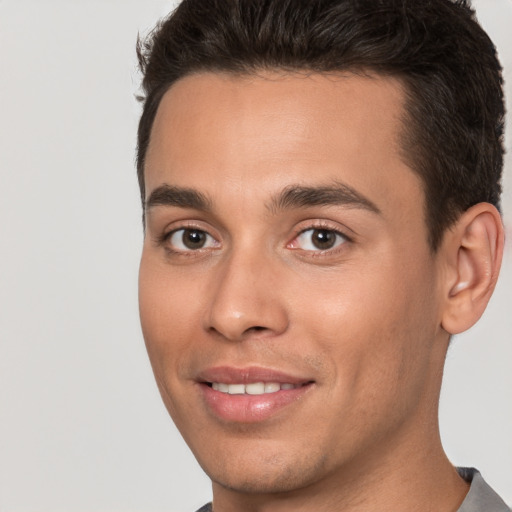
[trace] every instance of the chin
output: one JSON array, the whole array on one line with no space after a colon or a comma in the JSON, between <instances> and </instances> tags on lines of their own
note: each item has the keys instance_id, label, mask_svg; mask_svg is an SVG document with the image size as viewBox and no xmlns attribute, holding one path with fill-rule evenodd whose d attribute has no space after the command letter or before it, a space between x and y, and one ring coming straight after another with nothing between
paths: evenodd
<instances>
[{"instance_id":1,"label":"chin","mask_svg":"<svg viewBox=\"0 0 512 512\"><path fill-rule=\"evenodd\" d=\"M235 455L224 461L218 461L214 464L201 464L203 469L214 483L224 488L244 494L267 494L288 493L308 486L321 478L325 468L323 461L312 462L310 458L295 456L293 460L286 460L278 455L274 454L269 456L260 455L258 460Z\"/></svg>"},{"instance_id":2,"label":"chin","mask_svg":"<svg viewBox=\"0 0 512 512\"><path fill-rule=\"evenodd\" d=\"M256 474L252 473L248 475L234 475L232 471L224 472L220 475L212 474L207 474L214 483L220 486L230 490L245 494L273 494L288 493L307 486L309 482L304 477L305 475L301 472L300 476L284 468L276 475L275 473L267 474Z\"/></svg>"}]
</instances>

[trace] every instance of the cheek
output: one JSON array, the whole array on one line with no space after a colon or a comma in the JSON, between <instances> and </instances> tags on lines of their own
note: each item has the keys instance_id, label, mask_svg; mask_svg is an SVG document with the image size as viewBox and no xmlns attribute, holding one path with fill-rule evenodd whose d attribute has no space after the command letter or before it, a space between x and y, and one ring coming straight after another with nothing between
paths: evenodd
<instances>
[{"instance_id":1,"label":"cheek","mask_svg":"<svg viewBox=\"0 0 512 512\"><path fill-rule=\"evenodd\" d=\"M181 280L170 271L167 266L143 253L139 274L139 307L141 323L144 339L156 382L164 403L179 429L184 419L193 414L183 394L187 392L179 382L187 381L187 357L190 340L194 335L193 331L198 324L197 297L193 286L180 286Z\"/></svg>"},{"instance_id":2,"label":"cheek","mask_svg":"<svg viewBox=\"0 0 512 512\"><path fill-rule=\"evenodd\" d=\"M367 264L363 270L347 267L330 275L318 276L310 282L305 282L303 293L295 299L295 311L304 329L309 330L307 338L315 340L324 360L331 361L334 378L353 391L360 388L373 389L372 394L378 394L380 388L383 395L405 393L399 388L407 381L425 379L429 358L428 353L436 328L434 293L426 276L425 267L395 256L395 258L378 258L379 265Z\"/></svg>"},{"instance_id":3,"label":"cheek","mask_svg":"<svg viewBox=\"0 0 512 512\"><path fill-rule=\"evenodd\" d=\"M193 293L193 286L183 287L179 285L180 280L173 276L165 266L158 262L152 261L151 257L143 254L139 274L139 307L142 330L150 359L157 378L163 375L164 367L169 364L174 364L181 356L181 348L182 340L186 339L184 332L198 323L196 310L197 306L197 294Z\"/></svg>"}]
</instances>

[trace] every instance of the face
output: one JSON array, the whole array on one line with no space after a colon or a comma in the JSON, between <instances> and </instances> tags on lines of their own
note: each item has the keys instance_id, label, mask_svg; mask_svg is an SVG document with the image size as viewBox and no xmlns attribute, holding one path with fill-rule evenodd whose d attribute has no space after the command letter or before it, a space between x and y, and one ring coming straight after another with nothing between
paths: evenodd
<instances>
[{"instance_id":1,"label":"face","mask_svg":"<svg viewBox=\"0 0 512 512\"><path fill-rule=\"evenodd\" d=\"M323 485L379 465L384 468L398 451L411 454L424 444L436 408L441 369L438 263L428 247L421 181L400 158L399 133L402 128L403 92L398 80L376 77L272 74L244 77L209 73L185 77L165 94L155 119L146 164L146 232L140 271L140 309L143 332L156 379L167 409L197 458L216 486L237 492L280 493L314 484Z\"/></svg>"}]
</instances>

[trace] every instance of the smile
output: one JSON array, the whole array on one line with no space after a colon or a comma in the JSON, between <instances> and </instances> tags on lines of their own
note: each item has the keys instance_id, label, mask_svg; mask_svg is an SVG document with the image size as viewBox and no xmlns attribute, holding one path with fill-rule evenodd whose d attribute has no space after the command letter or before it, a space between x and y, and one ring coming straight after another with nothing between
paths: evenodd
<instances>
[{"instance_id":1,"label":"smile","mask_svg":"<svg viewBox=\"0 0 512 512\"><path fill-rule=\"evenodd\" d=\"M230 384L218 382L212 382L211 386L213 390L232 395L241 395L245 394L250 395L260 395L274 393L283 390L291 390L300 387L300 385L289 383L267 382L258 382L243 384Z\"/></svg>"},{"instance_id":2,"label":"smile","mask_svg":"<svg viewBox=\"0 0 512 512\"><path fill-rule=\"evenodd\" d=\"M207 411L219 420L230 423L257 423L266 421L299 407L299 403L316 387L316 382L307 376L301 376L282 372L267 368L257 367L238 368L226 366L204 369L196 377L199 390Z\"/></svg>"}]
</instances>

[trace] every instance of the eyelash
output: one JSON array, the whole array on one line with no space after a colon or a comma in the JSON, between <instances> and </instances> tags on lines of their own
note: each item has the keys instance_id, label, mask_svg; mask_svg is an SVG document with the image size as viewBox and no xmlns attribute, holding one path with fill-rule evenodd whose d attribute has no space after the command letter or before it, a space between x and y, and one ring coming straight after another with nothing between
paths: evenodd
<instances>
[{"instance_id":1,"label":"eyelash","mask_svg":"<svg viewBox=\"0 0 512 512\"><path fill-rule=\"evenodd\" d=\"M170 243L172 236L181 231L194 231L203 233L218 243L215 237L214 237L206 230L195 225L183 225L165 232L155 240L157 245L165 248L166 252L172 256L187 257L196 257L204 254L204 250L209 250L210 248L203 249L203 248L184 250L174 249Z\"/></svg>"},{"instance_id":2,"label":"eyelash","mask_svg":"<svg viewBox=\"0 0 512 512\"><path fill-rule=\"evenodd\" d=\"M287 243L287 247L293 250L301 251L303 254L307 253L309 257L319 258L320 257L327 257L338 253L344 250L344 246L348 243L354 242L352 238L348 236L341 230L324 221L321 221L308 225L302 229L298 230L291 242ZM289 246L302 235L309 231L324 231L333 233L338 237L340 237L344 240L339 243L333 248L312 250L302 249L300 247L294 248Z\"/></svg>"},{"instance_id":3,"label":"eyelash","mask_svg":"<svg viewBox=\"0 0 512 512\"><path fill-rule=\"evenodd\" d=\"M292 241L286 244L286 248L293 250L300 251L304 254L307 253L309 257L325 257L336 254L342 250L345 244L353 242L353 239L337 228L335 228L327 222L316 222L298 230L294 235ZM206 251L210 250L211 247L186 250L177 250L169 243L173 235L181 231L191 230L203 233L218 243L217 239L206 230L194 225L183 225L166 232L159 236L156 241L158 245L163 247L170 255L184 257L197 257L202 255ZM313 250L303 249L299 247L290 247L290 245L306 232L315 230L329 232L335 234L335 236L343 238L343 241L332 248Z\"/></svg>"}]
</instances>

